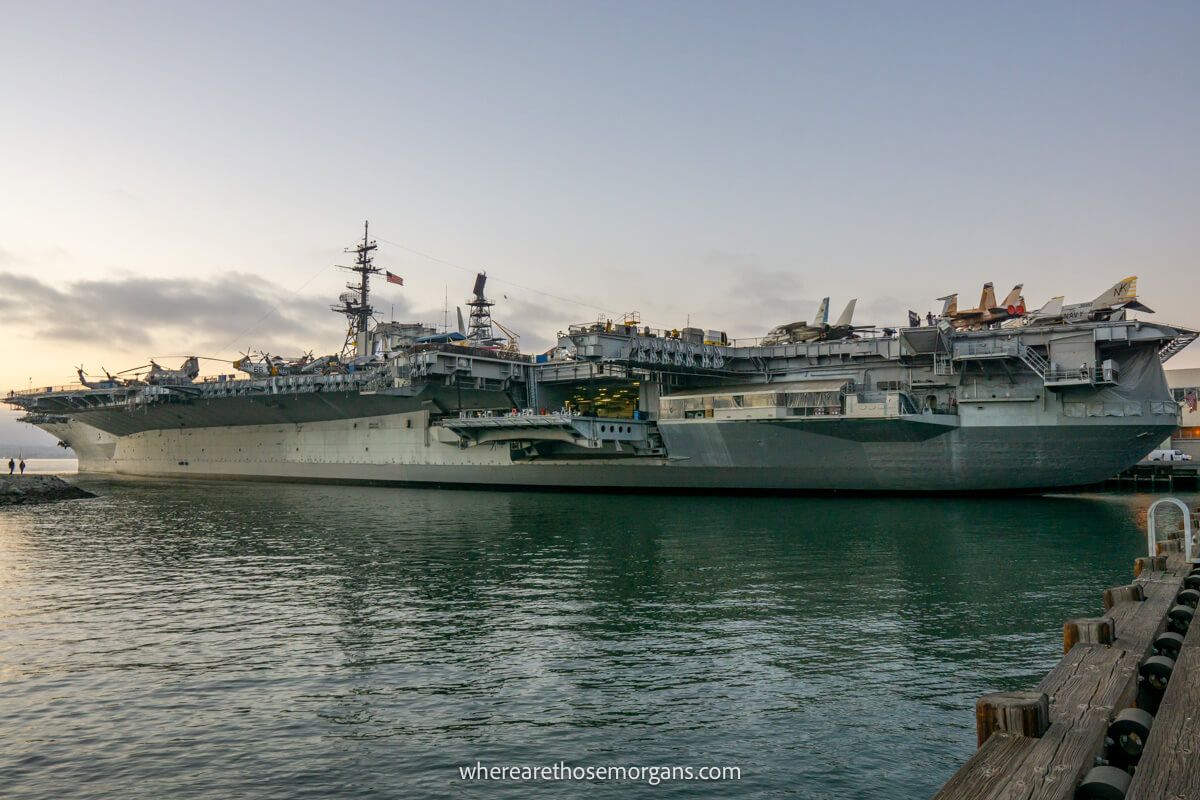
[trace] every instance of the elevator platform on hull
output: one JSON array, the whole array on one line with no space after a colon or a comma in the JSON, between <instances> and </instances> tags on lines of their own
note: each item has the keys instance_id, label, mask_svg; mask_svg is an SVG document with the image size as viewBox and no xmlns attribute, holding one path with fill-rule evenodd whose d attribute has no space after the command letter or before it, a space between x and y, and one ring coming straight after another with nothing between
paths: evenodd
<instances>
[{"instance_id":1,"label":"elevator platform on hull","mask_svg":"<svg viewBox=\"0 0 1200 800\"><path fill-rule=\"evenodd\" d=\"M559 441L586 448L600 448L609 445L626 446L640 450L654 448L657 435L655 423L645 420L588 417L565 413L544 414L511 414L492 416L471 416L443 419L437 424L469 444L504 441Z\"/></svg>"}]
</instances>

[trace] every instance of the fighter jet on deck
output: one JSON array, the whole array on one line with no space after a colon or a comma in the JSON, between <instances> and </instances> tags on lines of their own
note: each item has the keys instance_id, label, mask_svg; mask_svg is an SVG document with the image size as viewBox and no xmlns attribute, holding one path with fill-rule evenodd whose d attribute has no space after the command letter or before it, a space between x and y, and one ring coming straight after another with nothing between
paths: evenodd
<instances>
[{"instance_id":1,"label":"fighter jet on deck","mask_svg":"<svg viewBox=\"0 0 1200 800\"><path fill-rule=\"evenodd\" d=\"M1062 323L1073 323L1110 320L1129 309L1153 314L1155 312L1138 301L1136 289L1137 276L1130 276L1118 282L1091 302L1063 306L1063 296L1055 297L1040 309L1028 313L1023 321L1026 324L1038 325Z\"/></svg>"},{"instance_id":2,"label":"fighter jet on deck","mask_svg":"<svg viewBox=\"0 0 1200 800\"><path fill-rule=\"evenodd\" d=\"M852 321L857 299L850 300L840 316L831 326L828 321L829 298L825 297L821 302L814 322L810 324L806 321L800 321L778 326L772 329L762 341L764 345L777 344L804 343L814 341L827 341L852 338L858 330L870 330L872 326L853 326Z\"/></svg>"},{"instance_id":3,"label":"fighter jet on deck","mask_svg":"<svg viewBox=\"0 0 1200 800\"><path fill-rule=\"evenodd\" d=\"M949 321L957 329L981 329L1025 314L1025 301L1021 295L1022 283L1015 286L1002 303L997 305L993 284L989 282L984 284L979 306L971 309L957 310L957 294L952 294L938 299L943 301L944 305L941 317Z\"/></svg>"}]
</instances>

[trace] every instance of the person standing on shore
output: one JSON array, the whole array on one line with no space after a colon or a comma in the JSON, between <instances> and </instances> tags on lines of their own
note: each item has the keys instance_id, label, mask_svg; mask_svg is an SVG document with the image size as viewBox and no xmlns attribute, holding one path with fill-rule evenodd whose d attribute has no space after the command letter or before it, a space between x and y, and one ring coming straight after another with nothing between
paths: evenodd
<instances>
[{"instance_id":1,"label":"person standing on shore","mask_svg":"<svg viewBox=\"0 0 1200 800\"><path fill-rule=\"evenodd\" d=\"M26 463L22 456L19 463L19 469L22 476L26 469Z\"/></svg>"},{"instance_id":2,"label":"person standing on shore","mask_svg":"<svg viewBox=\"0 0 1200 800\"><path fill-rule=\"evenodd\" d=\"M15 464L14 460L10 457L8 464L9 473L11 476L14 472Z\"/></svg>"}]
</instances>

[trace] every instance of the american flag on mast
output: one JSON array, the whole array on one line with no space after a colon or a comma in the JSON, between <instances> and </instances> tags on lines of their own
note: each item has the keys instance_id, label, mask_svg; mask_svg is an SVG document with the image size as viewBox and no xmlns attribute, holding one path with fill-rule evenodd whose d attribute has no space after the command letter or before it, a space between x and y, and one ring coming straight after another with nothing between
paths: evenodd
<instances>
[{"instance_id":1,"label":"american flag on mast","mask_svg":"<svg viewBox=\"0 0 1200 800\"><path fill-rule=\"evenodd\" d=\"M385 271L386 277L387 282L392 283L403 286L404 282L402 277L394 274L389 271Z\"/></svg>"}]
</instances>

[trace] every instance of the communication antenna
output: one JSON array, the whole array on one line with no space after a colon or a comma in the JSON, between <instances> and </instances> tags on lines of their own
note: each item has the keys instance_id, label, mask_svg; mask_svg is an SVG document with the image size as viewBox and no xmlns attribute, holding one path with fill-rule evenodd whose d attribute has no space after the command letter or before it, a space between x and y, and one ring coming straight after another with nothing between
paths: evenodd
<instances>
[{"instance_id":1,"label":"communication antenna","mask_svg":"<svg viewBox=\"0 0 1200 800\"><path fill-rule=\"evenodd\" d=\"M369 354L368 333L374 310L369 301L369 277L373 274L380 274L382 270L374 266L372 253L378 248L377 243L369 238L369 222L364 221L364 233L362 241L355 248L346 248L345 253L356 255L353 266L335 265L340 268L359 274L358 283L346 283L347 292L340 294L338 304L331 306L331 310L345 315L349 323L341 354L343 358Z\"/></svg>"}]
</instances>

